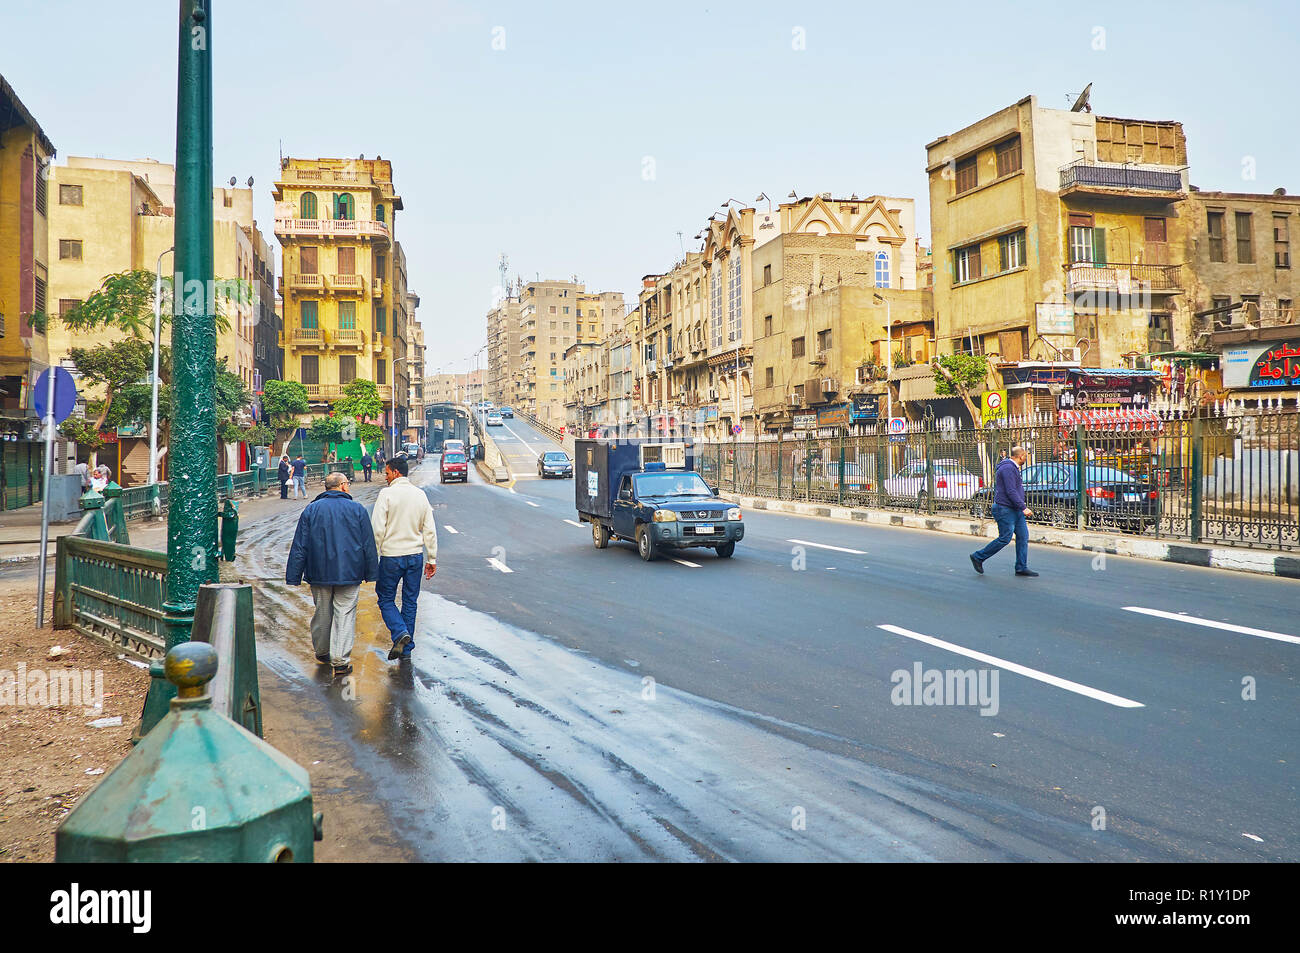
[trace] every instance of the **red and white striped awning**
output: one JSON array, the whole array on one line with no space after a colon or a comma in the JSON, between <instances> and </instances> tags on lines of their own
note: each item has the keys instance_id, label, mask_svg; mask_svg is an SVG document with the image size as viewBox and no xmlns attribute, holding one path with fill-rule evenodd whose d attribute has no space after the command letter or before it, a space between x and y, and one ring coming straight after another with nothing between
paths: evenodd
<instances>
[{"instance_id":1,"label":"red and white striped awning","mask_svg":"<svg viewBox=\"0 0 1300 953\"><path fill-rule=\"evenodd\" d=\"M1149 409L1083 409L1085 410L1059 410L1058 421L1061 428L1073 428L1078 424L1089 430L1107 430L1121 432L1159 432L1163 427L1163 422L1159 416Z\"/></svg>"}]
</instances>

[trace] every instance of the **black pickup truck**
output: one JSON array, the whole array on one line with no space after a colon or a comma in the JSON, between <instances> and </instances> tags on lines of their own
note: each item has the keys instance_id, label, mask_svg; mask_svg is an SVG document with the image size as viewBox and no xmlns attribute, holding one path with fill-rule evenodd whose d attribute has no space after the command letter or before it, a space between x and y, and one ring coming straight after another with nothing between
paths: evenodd
<instances>
[{"instance_id":1,"label":"black pickup truck","mask_svg":"<svg viewBox=\"0 0 1300 953\"><path fill-rule=\"evenodd\" d=\"M745 535L740 507L720 498L694 469L691 444L628 440L579 439L575 443L575 501L580 521L591 523L594 546L604 550L612 538L634 542L643 560L652 561L661 551L688 548L713 548L722 559L732 556L737 542Z\"/></svg>"}]
</instances>

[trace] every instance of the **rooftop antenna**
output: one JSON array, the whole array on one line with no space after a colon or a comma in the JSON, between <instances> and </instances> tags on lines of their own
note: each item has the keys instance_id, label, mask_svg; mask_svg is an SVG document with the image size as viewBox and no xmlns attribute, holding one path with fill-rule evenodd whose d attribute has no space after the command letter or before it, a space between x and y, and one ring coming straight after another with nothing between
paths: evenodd
<instances>
[{"instance_id":1,"label":"rooftop antenna","mask_svg":"<svg viewBox=\"0 0 1300 953\"><path fill-rule=\"evenodd\" d=\"M510 295L510 288L507 275L508 265L508 258L504 252L500 254L498 265L500 277L500 286L503 299L508 299Z\"/></svg>"},{"instance_id":2,"label":"rooftop antenna","mask_svg":"<svg viewBox=\"0 0 1300 953\"><path fill-rule=\"evenodd\" d=\"M682 259L685 260L686 256L686 252L684 247L683 232L679 230L676 234L679 239L679 245L681 249Z\"/></svg>"},{"instance_id":3,"label":"rooftop antenna","mask_svg":"<svg viewBox=\"0 0 1300 953\"><path fill-rule=\"evenodd\" d=\"M1086 112L1091 113L1090 96L1090 92L1093 84L1089 83L1080 94L1069 111L1074 112Z\"/></svg>"}]
</instances>

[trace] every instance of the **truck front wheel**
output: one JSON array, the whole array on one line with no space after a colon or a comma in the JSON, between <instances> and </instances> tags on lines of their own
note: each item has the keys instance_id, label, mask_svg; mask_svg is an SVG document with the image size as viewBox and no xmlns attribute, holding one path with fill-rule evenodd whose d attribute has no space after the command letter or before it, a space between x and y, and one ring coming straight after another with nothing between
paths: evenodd
<instances>
[{"instance_id":1,"label":"truck front wheel","mask_svg":"<svg viewBox=\"0 0 1300 953\"><path fill-rule=\"evenodd\" d=\"M719 558L730 558L734 553L736 544L735 541L729 541L716 547L716 552Z\"/></svg>"},{"instance_id":2,"label":"truck front wheel","mask_svg":"<svg viewBox=\"0 0 1300 953\"><path fill-rule=\"evenodd\" d=\"M607 548L610 539L608 530L604 526L599 520L593 520L591 524L592 526L592 537L595 548L600 549Z\"/></svg>"},{"instance_id":3,"label":"truck front wheel","mask_svg":"<svg viewBox=\"0 0 1300 953\"><path fill-rule=\"evenodd\" d=\"M655 559L657 554L654 540L649 527L645 524L641 524L636 527L635 535L638 552L644 561L651 561Z\"/></svg>"}]
</instances>

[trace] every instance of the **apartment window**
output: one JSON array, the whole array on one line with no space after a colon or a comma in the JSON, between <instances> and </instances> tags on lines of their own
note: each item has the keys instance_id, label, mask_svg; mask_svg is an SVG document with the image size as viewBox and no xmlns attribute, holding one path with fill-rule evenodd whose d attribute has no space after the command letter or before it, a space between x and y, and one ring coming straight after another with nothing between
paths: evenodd
<instances>
[{"instance_id":1,"label":"apartment window","mask_svg":"<svg viewBox=\"0 0 1300 953\"><path fill-rule=\"evenodd\" d=\"M954 251L954 281L958 284L975 280L982 276L979 245L975 244Z\"/></svg>"},{"instance_id":2,"label":"apartment window","mask_svg":"<svg viewBox=\"0 0 1300 953\"><path fill-rule=\"evenodd\" d=\"M376 253L374 260L375 264L374 268L375 276L382 279L387 275L387 264L386 255L382 253Z\"/></svg>"},{"instance_id":3,"label":"apartment window","mask_svg":"<svg viewBox=\"0 0 1300 953\"><path fill-rule=\"evenodd\" d=\"M1293 303L1292 299L1286 298L1278 298L1278 316L1281 322L1286 323L1290 323L1292 319L1293 307Z\"/></svg>"},{"instance_id":4,"label":"apartment window","mask_svg":"<svg viewBox=\"0 0 1300 953\"><path fill-rule=\"evenodd\" d=\"M354 246L342 246L337 249L337 258L338 274L343 275L355 275L356 250Z\"/></svg>"},{"instance_id":5,"label":"apartment window","mask_svg":"<svg viewBox=\"0 0 1300 953\"><path fill-rule=\"evenodd\" d=\"M792 358L797 358L805 356L805 338L801 336L791 340L791 354Z\"/></svg>"},{"instance_id":6,"label":"apartment window","mask_svg":"<svg viewBox=\"0 0 1300 953\"><path fill-rule=\"evenodd\" d=\"M877 253L875 257L875 287L880 288L889 288L891 285L890 270L890 257L888 252L882 250Z\"/></svg>"},{"instance_id":7,"label":"apartment window","mask_svg":"<svg viewBox=\"0 0 1300 953\"><path fill-rule=\"evenodd\" d=\"M764 336L771 336L773 332L773 315L766 315L763 320Z\"/></svg>"},{"instance_id":8,"label":"apartment window","mask_svg":"<svg viewBox=\"0 0 1300 953\"><path fill-rule=\"evenodd\" d=\"M1253 226L1253 213L1237 212L1235 216L1235 226L1238 263L1254 263L1252 230Z\"/></svg>"},{"instance_id":9,"label":"apartment window","mask_svg":"<svg viewBox=\"0 0 1300 953\"><path fill-rule=\"evenodd\" d=\"M1020 137L1017 136L998 145L995 149L997 177L1001 177L1020 170L1022 166L1021 147Z\"/></svg>"},{"instance_id":10,"label":"apartment window","mask_svg":"<svg viewBox=\"0 0 1300 953\"><path fill-rule=\"evenodd\" d=\"M300 203L300 218L305 219L314 219L318 218L317 198L316 194L312 192L306 192L301 196Z\"/></svg>"},{"instance_id":11,"label":"apartment window","mask_svg":"<svg viewBox=\"0 0 1300 953\"><path fill-rule=\"evenodd\" d=\"M553 305L549 307L549 314L553 314L557 313L557 307ZM552 323L552 327L554 327L554 323Z\"/></svg>"},{"instance_id":12,"label":"apartment window","mask_svg":"<svg viewBox=\"0 0 1300 953\"><path fill-rule=\"evenodd\" d=\"M314 329L318 327L318 302L314 300L309 301L303 301L300 306L300 311L301 327L305 329Z\"/></svg>"},{"instance_id":13,"label":"apartment window","mask_svg":"<svg viewBox=\"0 0 1300 953\"><path fill-rule=\"evenodd\" d=\"M795 386L794 391L795 396L799 403L803 404L804 398L804 384L799 384Z\"/></svg>"},{"instance_id":14,"label":"apartment window","mask_svg":"<svg viewBox=\"0 0 1300 953\"><path fill-rule=\"evenodd\" d=\"M81 240L59 239L59 256L60 260L75 260L80 261L83 257L83 244Z\"/></svg>"},{"instance_id":15,"label":"apartment window","mask_svg":"<svg viewBox=\"0 0 1300 953\"><path fill-rule=\"evenodd\" d=\"M1154 312L1149 315L1148 346L1151 351L1172 349L1172 322L1170 313L1158 313Z\"/></svg>"},{"instance_id":16,"label":"apartment window","mask_svg":"<svg viewBox=\"0 0 1300 953\"><path fill-rule=\"evenodd\" d=\"M375 212L377 221L381 222L385 222L385 210L383 205L380 204L376 206Z\"/></svg>"},{"instance_id":17,"label":"apartment window","mask_svg":"<svg viewBox=\"0 0 1300 953\"><path fill-rule=\"evenodd\" d=\"M1224 221L1225 213L1221 211L1207 210L1207 224L1209 261L1214 262L1225 262L1224 237Z\"/></svg>"},{"instance_id":18,"label":"apartment window","mask_svg":"<svg viewBox=\"0 0 1300 953\"><path fill-rule=\"evenodd\" d=\"M742 313L741 262L738 245L733 250L729 257L728 298L728 341L735 342L740 341L741 335Z\"/></svg>"},{"instance_id":19,"label":"apartment window","mask_svg":"<svg viewBox=\"0 0 1300 953\"><path fill-rule=\"evenodd\" d=\"M566 315L570 313L570 309L568 306L564 306L563 309L563 314L567 314Z\"/></svg>"},{"instance_id":20,"label":"apartment window","mask_svg":"<svg viewBox=\"0 0 1300 953\"><path fill-rule=\"evenodd\" d=\"M356 357L352 355L339 356L338 372L340 385L344 385L350 382L356 378Z\"/></svg>"},{"instance_id":21,"label":"apartment window","mask_svg":"<svg viewBox=\"0 0 1300 953\"><path fill-rule=\"evenodd\" d=\"M305 355L301 357L301 368L300 372L301 382L306 385L315 385L319 384L319 359L317 355Z\"/></svg>"},{"instance_id":22,"label":"apartment window","mask_svg":"<svg viewBox=\"0 0 1300 953\"><path fill-rule=\"evenodd\" d=\"M35 202L35 209L43 216L47 216L47 182L45 177L39 170L36 177Z\"/></svg>"},{"instance_id":23,"label":"apartment window","mask_svg":"<svg viewBox=\"0 0 1300 953\"><path fill-rule=\"evenodd\" d=\"M353 220L355 216L355 201L353 195L346 193L334 194L333 198L334 210L334 219L339 220Z\"/></svg>"},{"instance_id":24,"label":"apartment window","mask_svg":"<svg viewBox=\"0 0 1300 953\"><path fill-rule=\"evenodd\" d=\"M386 384L387 368L385 359L380 358L376 362L376 384Z\"/></svg>"},{"instance_id":25,"label":"apartment window","mask_svg":"<svg viewBox=\"0 0 1300 953\"><path fill-rule=\"evenodd\" d=\"M769 388L774 387L774 368L769 366L765 370L765 386Z\"/></svg>"},{"instance_id":26,"label":"apartment window","mask_svg":"<svg viewBox=\"0 0 1300 953\"><path fill-rule=\"evenodd\" d=\"M973 190L977 185L977 161L974 155L957 163L955 173L955 187L957 195Z\"/></svg>"},{"instance_id":27,"label":"apartment window","mask_svg":"<svg viewBox=\"0 0 1300 953\"><path fill-rule=\"evenodd\" d=\"M1212 296L1211 301L1211 309L1215 310L1226 307L1231 304L1231 300L1229 296ZM1231 313L1225 312L1211 316L1211 321L1223 322L1227 322L1231 320Z\"/></svg>"},{"instance_id":28,"label":"apartment window","mask_svg":"<svg viewBox=\"0 0 1300 953\"><path fill-rule=\"evenodd\" d=\"M1273 217L1273 229L1275 268L1285 269L1290 267L1289 248L1289 217L1285 214L1279 214L1275 213Z\"/></svg>"},{"instance_id":29,"label":"apartment window","mask_svg":"<svg viewBox=\"0 0 1300 953\"><path fill-rule=\"evenodd\" d=\"M1000 272L1005 272L1025 266L1025 232L1022 230L999 237Z\"/></svg>"},{"instance_id":30,"label":"apartment window","mask_svg":"<svg viewBox=\"0 0 1300 953\"><path fill-rule=\"evenodd\" d=\"M1105 229L1094 227L1093 215L1088 214L1071 214L1069 218L1069 232L1068 239L1069 245L1070 263L1090 263L1100 265L1106 264Z\"/></svg>"},{"instance_id":31,"label":"apartment window","mask_svg":"<svg viewBox=\"0 0 1300 953\"><path fill-rule=\"evenodd\" d=\"M829 329L818 332L817 339L817 344L818 352L822 352L828 350L832 347L832 331Z\"/></svg>"},{"instance_id":32,"label":"apartment window","mask_svg":"<svg viewBox=\"0 0 1300 953\"><path fill-rule=\"evenodd\" d=\"M227 208L233 207L233 195L229 192L223 191L223 206Z\"/></svg>"},{"instance_id":33,"label":"apartment window","mask_svg":"<svg viewBox=\"0 0 1300 953\"><path fill-rule=\"evenodd\" d=\"M340 330L355 330L356 326L356 302L349 300L338 302L338 326Z\"/></svg>"},{"instance_id":34,"label":"apartment window","mask_svg":"<svg viewBox=\"0 0 1300 953\"><path fill-rule=\"evenodd\" d=\"M74 311L81 303L81 299L59 299L59 316L62 318Z\"/></svg>"},{"instance_id":35,"label":"apartment window","mask_svg":"<svg viewBox=\"0 0 1300 953\"><path fill-rule=\"evenodd\" d=\"M375 309L375 330L381 335L387 333L387 315L385 306L377 306Z\"/></svg>"},{"instance_id":36,"label":"apartment window","mask_svg":"<svg viewBox=\"0 0 1300 953\"><path fill-rule=\"evenodd\" d=\"M954 353L979 355L984 353L983 338L979 336L966 337L951 339L951 346Z\"/></svg>"},{"instance_id":37,"label":"apartment window","mask_svg":"<svg viewBox=\"0 0 1300 953\"><path fill-rule=\"evenodd\" d=\"M556 321L552 321L548 324L550 324L550 329L554 331L557 327L557 323Z\"/></svg>"},{"instance_id":38,"label":"apartment window","mask_svg":"<svg viewBox=\"0 0 1300 953\"><path fill-rule=\"evenodd\" d=\"M300 273L313 275L318 273L318 248L314 246L305 246L300 249L299 259L300 267Z\"/></svg>"},{"instance_id":39,"label":"apartment window","mask_svg":"<svg viewBox=\"0 0 1300 953\"><path fill-rule=\"evenodd\" d=\"M39 313L44 312L46 308L46 297L47 291L46 280L38 276L35 279L35 303L34 312Z\"/></svg>"},{"instance_id":40,"label":"apartment window","mask_svg":"<svg viewBox=\"0 0 1300 953\"><path fill-rule=\"evenodd\" d=\"M83 187L80 185L60 185L59 190L59 205L83 206Z\"/></svg>"},{"instance_id":41,"label":"apartment window","mask_svg":"<svg viewBox=\"0 0 1300 953\"><path fill-rule=\"evenodd\" d=\"M772 281L772 266L769 264L763 266L763 282L764 286L770 285Z\"/></svg>"}]
</instances>

